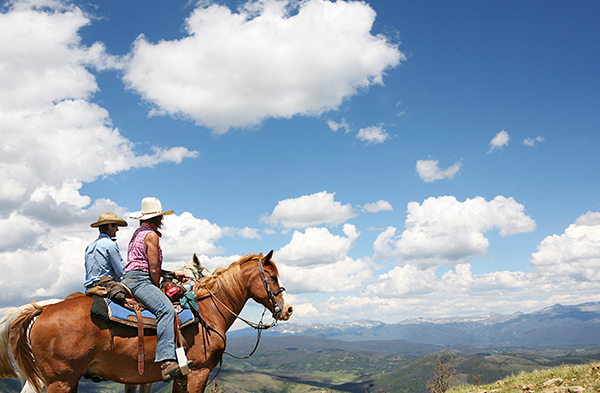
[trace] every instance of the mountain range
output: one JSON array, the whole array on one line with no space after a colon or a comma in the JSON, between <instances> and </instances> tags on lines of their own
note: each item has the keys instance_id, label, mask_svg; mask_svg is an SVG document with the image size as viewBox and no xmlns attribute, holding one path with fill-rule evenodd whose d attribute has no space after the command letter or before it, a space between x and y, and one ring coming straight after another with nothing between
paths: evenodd
<instances>
[{"instance_id":1,"label":"mountain range","mask_svg":"<svg viewBox=\"0 0 600 393\"><path fill-rule=\"evenodd\" d=\"M326 338L351 342L356 341L405 340L414 343L433 345L445 345L466 344L490 346L517 347L600 345L600 302L590 302L577 305L555 305L530 313L517 312L511 315L492 313L475 316L425 319L427 318L408 319L392 325L377 321L364 320L337 324L302 324L291 322L285 322L263 332L263 336L277 337L288 336L304 336ZM228 332L228 337L233 338L256 334L252 327Z\"/></svg>"},{"instance_id":2,"label":"mountain range","mask_svg":"<svg viewBox=\"0 0 600 393\"><path fill-rule=\"evenodd\" d=\"M431 378L438 359L445 358L454 369L461 381L471 383L477 378L482 383L493 382L515 373L550 367L560 364L576 364L600 361L600 302L564 306L559 304L530 313L515 313L511 315L492 313L476 316L427 319L423 318L409 319L393 324L367 320L336 324L302 324L286 322L264 331L258 347L253 356L247 357L254 349L257 339L255 329L245 329L228 332L227 353L233 355L224 357L222 370L214 369L211 378L217 376L221 387L212 386L210 391L293 393L320 391L355 393L374 392L403 393L425 393L427 381ZM93 383L83 378L78 390L85 393L122 393L122 385L112 382ZM21 383L12 379L0 379L0 393L19 393ZM171 390L170 384L157 383L152 390L156 393L165 393Z\"/></svg>"}]
</instances>

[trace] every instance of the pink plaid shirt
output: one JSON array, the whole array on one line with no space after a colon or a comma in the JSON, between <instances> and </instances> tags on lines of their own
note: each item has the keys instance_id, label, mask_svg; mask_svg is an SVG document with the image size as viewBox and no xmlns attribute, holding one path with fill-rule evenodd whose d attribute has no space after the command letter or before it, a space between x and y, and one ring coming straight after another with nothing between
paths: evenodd
<instances>
[{"instance_id":1,"label":"pink plaid shirt","mask_svg":"<svg viewBox=\"0 0 600 393\"><path fill-rule=\"evenodd\" d=\"M160 236L160 233L150 224L144 221L134 233L128 247L128 259L125 272L128 272L134 270L138 270L146 272L149 272L149 266L147 248L145 244L145 238L148 233L155 232ZM159 268L162 266L162 251L159 243L158 249L159 251Z\"/></svg>"}]
</instances>

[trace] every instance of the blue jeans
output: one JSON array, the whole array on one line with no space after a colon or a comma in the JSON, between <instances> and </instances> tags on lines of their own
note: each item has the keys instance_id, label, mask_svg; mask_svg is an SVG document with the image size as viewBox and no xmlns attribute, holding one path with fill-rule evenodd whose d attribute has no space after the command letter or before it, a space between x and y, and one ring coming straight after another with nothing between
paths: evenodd
<instances>
[{"instance_id":1,"label":"blue jeans","mask_svg":"<svg viewBox=\"0 0 600 393\"><path fill-rule=\"evenodd\" d=\"M157 287L153 283L148 272L135 270L126 273L123 278L122 283L130 288L135 298L157 317L157 345L155 358L155 362L161 362L167 360L175 360L175 311L172 303L166 295Z\"/></svg>"}]
</instances>

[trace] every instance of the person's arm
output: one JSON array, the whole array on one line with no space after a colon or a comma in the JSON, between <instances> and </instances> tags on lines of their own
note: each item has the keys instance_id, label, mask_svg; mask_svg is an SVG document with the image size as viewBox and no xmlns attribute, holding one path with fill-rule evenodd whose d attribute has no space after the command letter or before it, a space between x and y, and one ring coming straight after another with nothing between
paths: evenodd
<instances>
[{"instance_id":1,"label":"person's arm","mask_svg":"<svg viewBox=\"0 0 600 393\"><path fill-rule=\"evenodd\" d=\"M119 281L121 277L122 277L124 273L125 265L118 246L115 242L108 250L109 261L115 273L115 280Z\"/></svg>"},{"instance_id":2,"label":"person's arm","mask_svg":"<svg viewBox=\"0 0 600 393\"><path fill-rule=\"evenodd\" d=\"M161 271L159 264L159 238L157 234L153 232L146 234L145 241L144 240L147 250L149 269L150 276L152 280L157 287L160 285Z\"/></svg>"}]
</instances>

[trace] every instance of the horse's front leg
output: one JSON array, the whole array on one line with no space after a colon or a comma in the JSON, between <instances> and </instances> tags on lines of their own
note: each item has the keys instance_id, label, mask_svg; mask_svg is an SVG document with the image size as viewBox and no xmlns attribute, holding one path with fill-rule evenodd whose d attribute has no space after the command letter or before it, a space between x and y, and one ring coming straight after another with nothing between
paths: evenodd
<instances>
[{"instance_id":1,"label":"horse's front leg","mask_svg":"<svg viewBox=\"0 0 600 393\"><path fill-rule=\"evenodd\" d=\"M192 369L187 376L187 393L203 393L205 389L209 375L210 371L208 368L204 368L200 369ZM184 392L180 385L176 381L173 384L173 393L182 393Z\"/></svg>"},{"instance_id":2,"label":"horse's front leg","mask_svg":"<svg viewBox=\"0 0 600 393\"><path fill-rule=\"evenodd\" d=\"M132 385L126 384L124 388L124 393L137 393L137 389L138 385Z\"/></svg>"},{"instance_id":3,"label":"horse's front leg","mask_svg":"<svg viewBox=\"0 0 600 393\"><path fill-rule=\"evenodd\" d=\"M139 385L139 393L151 393L152 391L153 383L149 383L145 384Z\"/></svg>"},{"instance_id":4,"label":"horse's front leg","mask_svg":"<svg viewBox=\"0 0 600 393\"><path fill-rule=\"evenodd\" d=\"M132 385L126 384L124 389L124 393L151 393L152 389L153 383L147 383L149 384L136 385ZM139 389L138 391L138 387L139 385Z\"/></svg>"}]
</instances>

